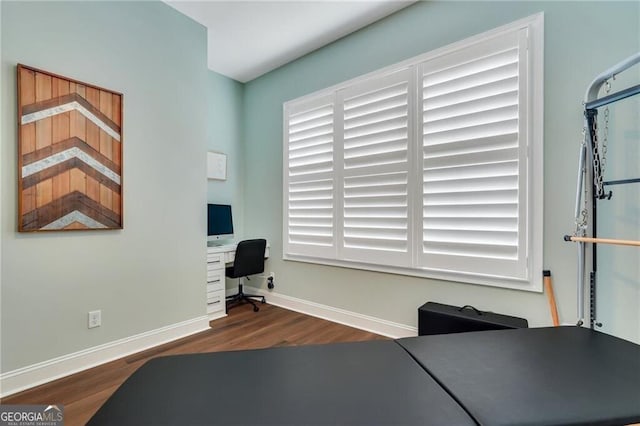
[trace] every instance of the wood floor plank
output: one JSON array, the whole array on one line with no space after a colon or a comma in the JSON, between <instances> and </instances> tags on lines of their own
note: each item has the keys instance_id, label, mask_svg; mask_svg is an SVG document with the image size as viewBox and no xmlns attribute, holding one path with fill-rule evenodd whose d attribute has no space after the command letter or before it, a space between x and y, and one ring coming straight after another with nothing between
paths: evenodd
<instances>
[{"instance_id":1,"label":"wood floor plank","mask_svg":"<svg viewBox=\"0 0 640 426\"><path fill-rule=\"evenodd\" d=\"M256 314L250 305L237 306L230 310L227 317L211 322L211 328L203 332L107 363L102 365L19 393L0 400L1 404L62 404L65 408L65 426L84 425L114 391L137 369L150 359L157 357L178 354L267 348L272 347L387 339L375 334L277 307L264 303Z\"/></svg>"}]
</instances>

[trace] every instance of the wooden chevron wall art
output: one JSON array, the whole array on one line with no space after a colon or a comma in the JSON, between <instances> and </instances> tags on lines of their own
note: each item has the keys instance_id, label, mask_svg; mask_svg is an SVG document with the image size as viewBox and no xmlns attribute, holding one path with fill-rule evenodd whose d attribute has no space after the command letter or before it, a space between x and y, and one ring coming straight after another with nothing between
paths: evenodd
<instances>
[{"instance_id":1,"label":"wooden chevron wall art","mask_svg":"<svg viewBox=\"0 0 640 426\"><path fill-rule=\"evenodd\" d=\"M19 64L17 68L18 102L18 227L19 232L76 230L123 229L122 174L122 112L123 94Z\"/></svg>"}]
</instances>

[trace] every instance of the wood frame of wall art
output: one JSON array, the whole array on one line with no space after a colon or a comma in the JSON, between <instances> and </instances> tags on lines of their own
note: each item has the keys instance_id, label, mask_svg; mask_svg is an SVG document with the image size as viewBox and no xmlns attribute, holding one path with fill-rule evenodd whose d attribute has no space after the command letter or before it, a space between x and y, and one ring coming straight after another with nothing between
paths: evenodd
<instances>
[{"instance_id":1,"label":"wood frame of wall art","mask_svg":"<svg viewBox=\"0 0 640 426\"><path fill-rule=\"evenodd\" d=\"M24 65L17 64L18 121L18 230L22 232L45 231L123 229L122 144L123 94Z\"/></svg>"}]
</instances>

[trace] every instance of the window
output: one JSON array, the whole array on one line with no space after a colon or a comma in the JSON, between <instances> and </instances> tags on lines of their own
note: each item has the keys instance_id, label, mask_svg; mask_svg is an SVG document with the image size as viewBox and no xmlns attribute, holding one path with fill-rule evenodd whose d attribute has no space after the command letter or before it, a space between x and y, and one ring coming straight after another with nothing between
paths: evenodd
<instances>
[{"instance_id":1,"label":"window","mask_svg":"<svg viewBox=\"0 0 640 426\"><path fill-rule=\"evenodd\" d=\"M542 15L537 15L323 91L284 104L284 258L537 291L542 287L534 271L541 271L542 252Z\"/></svg>"}]
</instances>

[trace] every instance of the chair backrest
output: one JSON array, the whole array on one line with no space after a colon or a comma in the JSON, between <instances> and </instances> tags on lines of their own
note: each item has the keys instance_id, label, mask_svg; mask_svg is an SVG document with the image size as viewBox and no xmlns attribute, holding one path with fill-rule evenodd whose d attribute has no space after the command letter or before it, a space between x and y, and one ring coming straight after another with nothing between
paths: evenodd
<instances>
[{"instance_id":1,"label":"chair backrest","mask_svg":"<svg viewBox=\"0 0 640 426\"><path fill-rule=\"evenodd\" d=\"M264 272L264 259L266 247L266 239L252 239L250 240L243 240L237 244L233 268L233 277L243 277Z\"/></svg>"}]
</instances>

